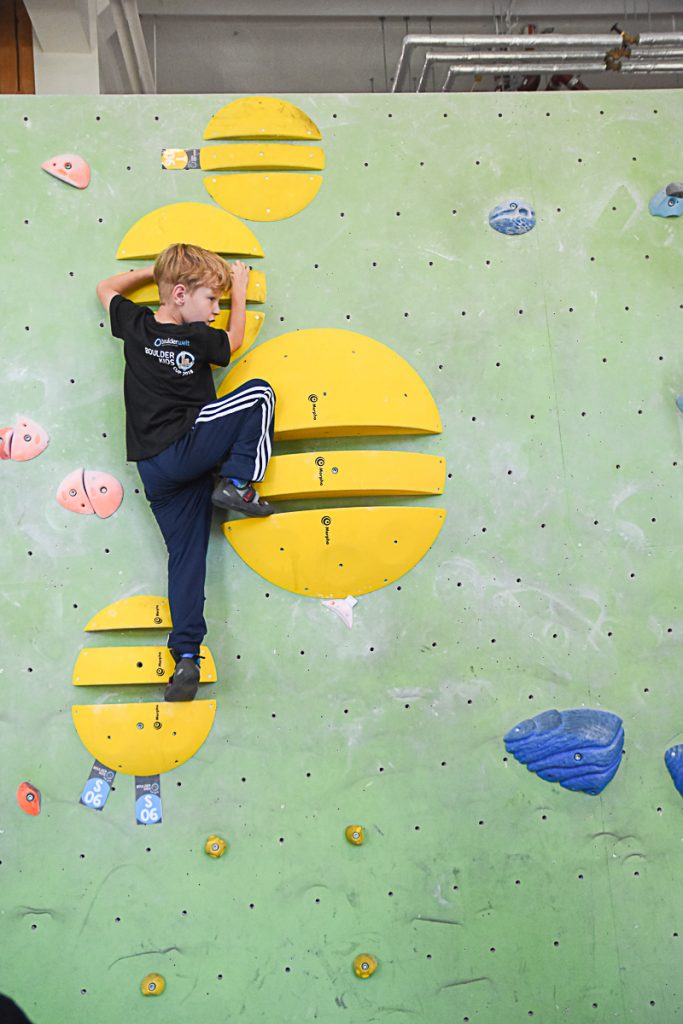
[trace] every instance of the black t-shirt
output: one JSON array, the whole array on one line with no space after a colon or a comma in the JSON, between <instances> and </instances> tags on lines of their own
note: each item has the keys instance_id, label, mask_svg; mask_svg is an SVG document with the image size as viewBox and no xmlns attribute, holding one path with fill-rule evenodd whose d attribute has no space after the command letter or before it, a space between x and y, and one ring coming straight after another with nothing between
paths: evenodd
<instances>
[{"instance_id":1,"label":"black t-shirt","mask_svg":"<svg viewBox=\"0 0 683 1024\"><path fill-rule=\"evenodd\" d=\"M126 443L128 461L139 461L157 454L177 440L192 427L200 409L209 402L217 400L210 364L227 366L230 358L228 333L199 322L184 324L159 323L148 307L138 305L120 295L115 295L110 304L111 333L116 337L123 339L125 360L124 395L126 414Z\"/></svg>"}]
</instances>

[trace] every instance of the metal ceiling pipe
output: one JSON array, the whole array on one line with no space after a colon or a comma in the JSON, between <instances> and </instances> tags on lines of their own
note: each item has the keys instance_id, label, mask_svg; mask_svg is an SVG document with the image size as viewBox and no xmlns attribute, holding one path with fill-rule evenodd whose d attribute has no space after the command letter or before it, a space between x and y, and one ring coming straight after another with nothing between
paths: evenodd
<instances>
[{"instance_id":1,"label":"metal ceiling pipe","mask_svg":"<svg viewBox=\"0 0 683 1024\"><path fill-rule=\"evenodd\" d=\"M431 48L436 46L465 48L471 50L481 48L499 48L503 46L508 50L553 49L594 46L606 52L619 45L621 36L615 33L590 35L591 34L567 35L550 33L535 35L425 35L409 34L403 38L402 47L392 87L392 93L400 90L410 70L410 57L414 49L419 46ZM683 45L683 33L640 33L639 38L639 47L662 46L676 46Z\"/></svg>"},{"instance_id":2,"label":"metal ceiling pipe","mask_svg":"<svg viewBox=\"0 0 683 1024\"><path fill-rule=\"evenodd\" d=\"M634 74L683 73L683 62L664 64L648 64L644 62L636 64L626 64L620 71L614 72L608 70L603 63L556 63L548 62L544 64L536 64L460 65L454 64L449 67L448 73L441 91L448 92L455 78L464 75L508 75L512 73L534 75L564 73L585 74L589 73Z\"/></svg>"},{"instance_id":3,"label":"metal ceiling pipe","mask_svg":"<svg viewBox=\"0 0 683 1024\"><path fill-rule=\"evenodd\" d=\"M454 51L427 52L421 74L416 88L417 93L425 91L428 74L435 64L446 63L489 64L497 62L513 66L522 63L535 65L550 60L561 62L568 62L580 60L602 60L604 69L604 53L596 49L587 49L558 53L546 53L526 52L506 53ZM636 64L653 60L654 50L637 52L634 48L630 57L622 59L624 63L629 62ZM668 49L656 52L657 60L683 58L683 48Z\"/></svg>"}]
</instances>

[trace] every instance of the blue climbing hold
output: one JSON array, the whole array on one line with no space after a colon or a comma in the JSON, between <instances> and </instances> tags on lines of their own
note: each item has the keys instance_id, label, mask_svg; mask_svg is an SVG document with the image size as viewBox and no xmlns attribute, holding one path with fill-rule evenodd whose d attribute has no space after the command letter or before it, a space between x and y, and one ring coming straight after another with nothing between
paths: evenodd
<instances>
[{"instance_id":1,"label":"blue climbing hold","mask_svg":"<svg viewBox=\"0 0 683 1024\"><path fill-rule=\"evenodd\" d=\"M573 709L561 711L548 710L518 724L505 735L504 740L507 751L546 781L557 782L565 788L596 795L606 787L618 770L623 751L624 733L622 720L614 713L591 709Z\"/></svg>"},{"instance_id":2,"label":"blue climbing hold","mask_svg":"<svg viewBox=\"0 0 683 1024\"><path fill-rule=\"evenodd\" d=\"M670 774L677 791L683 796L683 744L672 746L664 754L666 766Z\"/></svg>"},{"instance_id":3,"label":"blue climbing hold","mask_svg":"<svg viewBox=\"0 0 683 1024\"><path fill-rule=\"evenodd\" d=\"M653 216L668 217L680 217L683 213L683 183L677 182L672 182L653 196L649 203L649 211Z\"/></svg>"},{"instance_id":4,"label":"blue climbing hold","mask_svg":"<svg viewBox=\"0 0 683 1024\"><path fill-rule=\"evenodd\" d=\"M534 210L524 200L514 199L497 205L489 214L489 223L492 228L501 233L508 235L518 235L526 233L534 227L536 222Z\"/></svg>"},{"instance_id":5,"label":"blue climbing hold","mask_svg":"<svg viewBox=\"0 0 683 1024\"><path fill-rule=\"evenodd\" d=\"M679 411L683 412L683 395L678 395L676 399L676 404Z\"/></svg>"}]
</instances>

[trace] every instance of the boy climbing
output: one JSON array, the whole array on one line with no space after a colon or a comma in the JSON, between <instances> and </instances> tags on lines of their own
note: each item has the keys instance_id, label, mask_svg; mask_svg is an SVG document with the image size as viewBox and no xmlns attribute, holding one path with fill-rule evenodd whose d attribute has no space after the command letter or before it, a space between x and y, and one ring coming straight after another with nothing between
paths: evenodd
<instances>
[{"instance_id":1,"label":"boy climbing","mask_svg":"<svg viewBox=\"0 0 683 1024\"><path fill-rule=\"evenodd\" d=\"M196 696L199 678L199 649L207 629L203 614L206 562L213 505L250 516L268 516L274 509L259 497L251 482L262 480L272 449L275 397L271 386L262 379L252 379L217 401L210 364L228 366L231 354L243 343L249 268L239 261L229 266L218 256L196 246L180 243L165 248L152 266L115 275L97 284L97 295L110 316L112 334L124 341L125 371L124 375L127 459L136 463L149 502L168 550L168 595L173 625L167 642L177 666L164 692L166 701L190 701ZM160 304L157 312L126 299L123 293L153 281L159 286ZM219 298L231 282L231 310L228 332L209 326L219 313Z\"/></svg>"}]
</instances>

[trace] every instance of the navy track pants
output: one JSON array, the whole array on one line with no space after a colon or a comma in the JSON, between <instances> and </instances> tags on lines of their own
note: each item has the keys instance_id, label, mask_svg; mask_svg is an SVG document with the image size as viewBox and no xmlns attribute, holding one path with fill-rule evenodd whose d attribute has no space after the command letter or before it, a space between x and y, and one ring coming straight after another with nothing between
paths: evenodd
<instances>
[{"instance_id":1,"label":"navy track pants","mask_svg":"<svg viewBox=\"0 0 683 1024\"><path fill-rule=\"evenodd\" d=\"M206 633L206 624L203 613L207 555L213 506L211 500L215 474L254 481L262 480L272 450L275 397L271 386L262 379L252 379L226 396L204 406L200 411L192 428L178 440L157 455L137 463L147 498L160 528L168 551L168 595L173 626L168 639L168 646L178 654L186 653L197 654Z\"/></svg>"}]
</instances>

